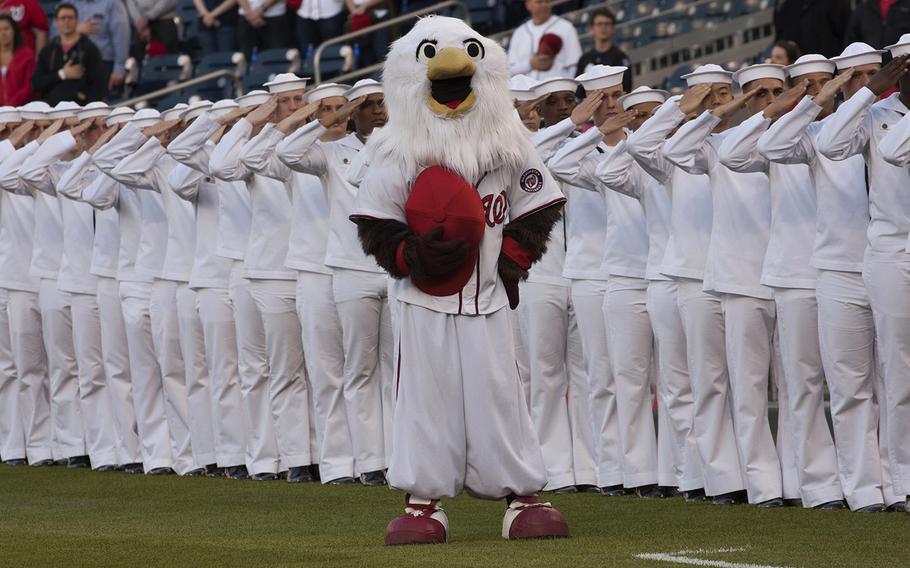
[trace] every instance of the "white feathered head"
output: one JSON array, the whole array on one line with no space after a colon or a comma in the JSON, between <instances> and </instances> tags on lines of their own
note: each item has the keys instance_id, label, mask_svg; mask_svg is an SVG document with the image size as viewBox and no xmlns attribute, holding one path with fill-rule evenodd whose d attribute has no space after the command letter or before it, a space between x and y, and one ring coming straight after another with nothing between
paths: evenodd
<instances>
[{"instance_id":1,"label":"white feathered head","mask_svg":"<svg viewBox=\"0 0 910 568\"><path fill-rule=\"evenodd\" d=\"M460 20L448 17L430 16L418 21L411 31L393 43L384 65L383 86L389 119L385 127L373 133L368 145L371 157L398 161L410 177L425 167L437 165L453 170L468 180L476 180L484 172L503 166L520 167L531 146L527 132L515 115L509 92L509 68L506 53L497 43L480 35Z\"/></svg>"}]
</instances>

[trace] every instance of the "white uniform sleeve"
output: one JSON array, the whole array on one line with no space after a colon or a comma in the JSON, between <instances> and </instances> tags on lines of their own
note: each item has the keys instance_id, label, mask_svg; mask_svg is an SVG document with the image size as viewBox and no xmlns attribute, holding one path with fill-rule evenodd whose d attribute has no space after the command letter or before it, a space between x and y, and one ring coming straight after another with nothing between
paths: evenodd
<instances>
[{"instance_id":1,"label":"white uniform sleeve","mask_svg":"<svg viewBox=\"0 0 910 568\"><path fill-rule=\"evenodd\" d=\"M57 191L62 195L70 199L78 201L83 200L83 192L89 183L91 183L98 174L98 170L92 167L91 155L86 152L84 152L70 163L69 167L63 174L57 184Z\"/></svg>"},{"instance_id":2,"label":"white uniform sleeve","mask_svg":"<svg viewBox=\"0 0 910 568\"><path fill-rule=\"evenodd\" d=\"M816 140L817 150L826 157L832 160L843 160L851 156L863 153L868 146L871 134L869 116L869 109L876 102L877 98L874 93L864 86L841 106L826 122L820 130Z\"/></svg>"},{"instance_id":3,"label":"white uniform sleeve","mask_svg":"<svg viewBox=\"0 0 910 568\"><path fill-rule=\"evenodd\" d=\"M148 140L141 148L132 155L122 161L110 174L116 180L133 188L151 190L161 193L167 187L162 187L161 180L157 178L161 174L159 161L165 154L165 149L155 137Z\"/></svg>"},{"instance_id":4,"label":"white uniform sleeve","mask_svg":"<svg viewBox=\"0 0 910 568\"><path fill-rule=\"evenodd\" d=\"M550 171L557 179L565 183L588 189L595 189L597 183L595 171L596 164L588 158L603 139L603 135L595 126L584 133L568 141L554 156L548 163Z\"/></svg>"},{"instance_id":5,"label":"white uniform sleeve","mask_svg":"<svg viewBox=\"0 0 910 568\"><path fill-rule=\"evenodd\" d=\"M401 169L389 162L382 160L371 164L362 180L354 202L351 218L384 219L406 223L405 207L409 194L409 184Z\"/></svg>"},{"instance_id":6,"label":"white uniform sleeve","mask_svg":"<svg viewBox=\"0 0 910 568\"><path fill-rule=\"evenodd\" d=\"M531 35L527 28L527 23L514 30L509 43L508 57L511 75L522 74L528 74L531 70L530 60L535 50L531 43ZM576 64L578 60L576 57Z\"/></svg>"},{"instance_id":7,"label":"white uniform sleeve","mask_svg":"<svg viewBox=\"0 0 910 568\"><path fill-rule=\"evenodd\" d=\"M33 189L53 196L57 195L56 185L59 181L59 176L56 169L50 166L61 159L75 148L77 143L68 130L53 135L42 144L35 153L25 160L20 168L19 173L25 184Z\"/></svg>"},{"instance_id":8,"label":"white uniform sleeve","mask_svg":"<svg viewBox=\"0 0 910 568\"><path fill-rule=\"evenodd\" d=\"M681 127L663 146L663 154L671 162L690 174L706 174L717 163L718 158L714 147L706 142L708 137L717 125L721 123L721 119L713 115L708 111L704 111L700 116Z\"/></svg>"},{"instance_id":9,"label":"white uniform sleeve","mask_svg":"<svg viewBox=\"0 0 910 568\"><path fill-rule=\"evenodd\" d=\"M241 150L241 162L252 171L257 174L284 182L288 180L292 173L291 169L277 157L275 150L276 147L286 136L270 123L255 137L248 141Z\"/></svg>"},{"instance_id":10,"label":"white uniform sleeve","mask_svg":"<svg viewBox=\"0 0 910 568\"><path fill-rule=\"evenodd\" d=\"M625 143L625 150L648 174L660 181L669 179L675 166L665 158L662 152L662 148L667 139L668 135L684 121L686 115L679 110L677 101L668 101L659 107L652 117L647 120L634 132L629 136Z\"/></svg>"},{"instance_id":11,"label":"white uniform sleeve","mask_svg":"<svg viewBox=\"0 0 910 568\"><path fill-rule=\"evenodd\" d=\"M570 117L556 124L539 130L532 135L532 141L542 159L546 163L551 159L560 146L576 128Z\"/></svg>"},{"instance_id":12,"label":"white uniform sleeve","mask_svg":"<svg viewBox=\"0 0 910 568\"><path fill-rule=\"evenodd\" d=\"M764 117L762 113L757 113L729 132L720 146L719 151L719 158L721 163L731 170L742 173L757 172L767 173L769 168L769 161L758 153L758 141L762 134L766 132L772 121Z\"/></svg>"},{"instance_id":13,"label":"white uniform sleeve","mask_svg":"<svg viewBox=\"0 0 910 568\"><path fill-rule=\"evenodd\" d=\"M816 154L813 144L806 130L822 110L810 97L806 96L799 102L795 108L780 118L761 136L758 146L759 152L769 160L773 162L785 164L809 164L815 160Z\"/></svg>"},{"instance_id":14,"label":"white uniform sleeve","mask_svg":"<svg viewBox=\"0 0 910 568\"><path fill-rule=\"evenodd\" d=\"M119 183L111 177L106 175L98 175L82 192L82 200L91 205L96 209L103 210L115 207L119 201Z\"/></svg>"},{"instance_id":15,"label":"white uniform sleeve","mask_svg":"<svg viewBox=\"0 0 910 568\"><path fill-rule=\"evenodd\" d=\"M907 166L910 162L910 113L895 124L883 138L879 141L879 148L884 160L893 165L899 167Z\"/></svg>"},{"instance_id":16,"label":"white uniform sleeve","mask_svg":"<svg viewBox=\"0 0 910 568\"><path fill-rule=\"evenodd\" d=\"M317 120L300 128L288 136L277 145L277 154L280 159L293 170L318 176L322 176L328 171L328 161L323 145L318 144L319 137L323 135L327 129Z\"/></svg>"},{"instance_id":17,"label":"white uniform sleeve","mask_svg":"<svg viewBox=\"0 0 910 568\"><path fill-rule=\"evenodd\" d=\"M547 169L539 155L532 150L526 158L526 162L523 168L516 170L512 180L507 189L507 195L509 206L509 217L512 222L534 213L554 204L565 202L565 197L562 193L558 184Z\"/></svg>"},{"instance_id":18,"label":"white uniform sleeve","mask_svg":"<svg viewBox=\"0 0 910 568\"><path fill-rule=\"evenodd\" d=\"M112 170L126 157L137 150L137 149L148 140L135 125L128 123L110 140L100 148L92 155L92 159L95 165L103 172L109 175Z\"/></svg>"},{"instance_id":19,"label":"white uniform sleeve","mask_svg":"<svg viewBox=\"0 0 910 568\"><path fill-rule=\"evenodd\" d=\"M212 151L209 166L209 171L212 176L225 181L247 181L253 174L240 160L240 152L242 147L250 137L253 128L251 123L245 119L240 119L221 139Z\"/></svg>"},{"instance_id":20,"label":"white uniform sleeve","mask_svg":"<svg viewBox=\"0 0 910 568\"><path fill-rule=\"evenodd\" d=\"M177 166L172 169L167 178L168 184L171 190L184 200L191 201L195 201L198 191L200 182L204 177L203 173L182 163L178 163Z\"/></svg>"},{"instance_id":21,"label":"white uniform sleeve","mask_svg":"<svg viewBox=\"0 0 910 568\"><path fill-rule=\"evenodd\" d=\"M37 151L39 145L37 141L33 141L16 150L0 163L0 189L19 195L33 196L33 191L24 182L19 174L21 166L30 155Z\"/></svg>"},{"instance_id":22,"label":"white uniform sleeve","mask_svg":"<svg viewBox=\"0 0 910 568\"><path fill-rule=\"evenodd\" d=\"M205 175L211 175L209 166L211 151L207 143L211 137L221 126L206 113L200 116L181 133L168 144L167 153L178 162L201 172Z\"/></svg>"},{"instance_id":23,"label":"white uniform sleeve","mask_svg":"<svg viewBox=\"0 0 910 568\"><path fill-rule=\"evenodd\" d=\"M639 174L642 170L637 167L634 160L627 150L625 140L614 148L613 152L604 155L602 159L598 161L595 170L595 175L598 181L598 188L601 192L612 190L637 199L641 199L641 179Z\"/></svg>"}]
</instances>

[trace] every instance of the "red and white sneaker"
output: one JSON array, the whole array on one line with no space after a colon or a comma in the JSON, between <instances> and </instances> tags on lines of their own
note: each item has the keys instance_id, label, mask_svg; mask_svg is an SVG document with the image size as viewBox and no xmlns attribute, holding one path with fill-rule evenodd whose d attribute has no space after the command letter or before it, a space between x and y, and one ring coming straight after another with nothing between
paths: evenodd
<instances>
[{"instance_id":1,"label":"red and white sneaker","mask_svg":"<svg viewBox=\"0 0 910 568\"><path fill-rule=\"evenodd\" d=\"M530 496L514 497L509 503L504 515L502 533L503 538L511 540L537 538L566 538L570 536L568 524L562 514L548 502L541 502L539 496Z\"/></svg>"},{"instance_id":2,"label":"red and white sneaker","mask_svg":"<svg viewBox=\"0 0 910 568\"><path fill-rule=\"evenodd\" d=\"M386 546L410 544L442 544L447 542L448 521L446 513L438 505L438 500L421 499L407 494L405 513L393 519L387 526L385 541Z\"/></svg>"}]
</instances>

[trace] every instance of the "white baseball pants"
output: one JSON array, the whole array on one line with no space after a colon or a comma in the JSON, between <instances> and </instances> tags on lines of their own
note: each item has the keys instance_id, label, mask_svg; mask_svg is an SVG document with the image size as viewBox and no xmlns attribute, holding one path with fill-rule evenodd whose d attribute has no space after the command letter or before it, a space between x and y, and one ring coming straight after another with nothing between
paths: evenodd
<instances>
[{"instance_id":1,"label":"white baseball pants","mask_svg":"<svg viewBox=\"0 0 910 568\"><path fill-rule=\"evenodd\" d=\"M244 429L243 408L238 360L238 346L234 313L228 290L223 288L204 288L196 291L196 303L203 334L209 381L211 411L213 426L216 464L220 467L240 466L246 463L246 433Z\"/></svg>"},{"instance_id":2,"label":"white baseball pants","mask_svg":"<svg viewBox=\"0 0 910 568\"><path fill-rule=\"evenodd\" d=\"M394 439L388 477L391 486L420 497L435 499L456 496L464 489L479 497L501 499L511 494L530 495L540 491L546 483L546 470L516 368L510 319L506 308L486 316L454 316L403 303L399 307L400 330L396 370L397 394L393 431Z\"/></svg>"},{"instance_id":3,"label":"white baseball pants","mask_svg":"<svg viewBox=\"0 0 910 568\"><path fill-rule=\"evenodd\" d=\"M390 434L394 388L386 361L391 361L393 342L388 296L387 275L346 269L335 269L333 280L333 294L342 328L344 352L344 392L357 474L383 469L388 465L388 452L391 441Z\"/></svg>"},{"instance_id":4,"label":"white baseball pants","mask_svg":"<svg viewBox=\"0 0 910 568\"><path fill-rule=\"evenodd\" d=\"M344 351L341 324L334 301L333 275L299 271L297 281L296 305L302 330L302 338L308 377L315 409L315 418L320 475L324 483L343 477L354 477L354 458L352 440L344 394Z\"/></svg>"},{"instance_id":5,"label":"white baseball pants","mask_svg":"<svg viewBox=\"0 0 910 568\"><path fill-rule=\"evenodd\" d=\"M8 307L8 293L6 289L0 288L0 456L3 460L26 459L25 435L22 418L20 412L20 391L10 333L10 323Z\"/></svg>"},{"instance_id":6,"label":"white baseball pants","mask_svg":"<svg viewBox=\"0 0 910 568\"><path fill-rule=\"evenodd\" d=\"M182 282L177 285L176 301L181 353L182 353L185 367L185 378L187 390L188 416L194 462L196 467L204 467L210 464L217 464L213 419L212 396L209 380L204 334L196 303L196 291L190 288L188 284Z\"/></svg>"},{"instance_id":7,"label":"white baseball pants","mask_svg":"<svg viewBox=\"0 0 910 568\"><path fill-rule=\"evenodd\" d=\"M713 496L745 489L733 427L732 407L725 341L725 327L721 296L703 291L703 281L690 279L679 279L677 292L678 306L686 337L687 356L693 396L693 430L703 470L706 495Z\"/></svg>"},{"instance_id":8,"label":"white baseball pants","mask_svg":"<svg viewBox=\"0 0 910 568\"><path fill-rule=\"evenodd\" d=\"M289 280L257 280L251 280L250 290L263 322L270 373L269 389L271 414L275 425L280 461L280 470L312 464L310 436L310 406L301 335L301 327L296 311L296 282Z\"/></svg>"},{"instance_id":9,"label":"white baseball pants","mask_svg":"<svg viewBox=\"0 0 910 568\"><path fill-rule=\"evenodd\" d=\"M275 425L272 418L269 391L269 371L264 327L261 316L250 292L250 281L243 277L244 266L242 261L238 260L233 264L230 276L229 293L233 311L237 341L238 367L241 384L242 416L246 438L246 465L251 476L262 473L279 473L279 457Z\"/></svg>"},{"instance_id":10,"label":"white baseball pants","mask_svg":"<svg viewBox=\"0 0 910 568\"><path fill-rule=\"evenodd\" d=\"M173 460L170 427L165 401L164 383L155 352L150 313L150 303L152 291L152 283L121 282L119 286L125 333L129 351L129 360L133 402L143 465L146 472L159 467L173 467Z\"/></svg>"}]
</instances>

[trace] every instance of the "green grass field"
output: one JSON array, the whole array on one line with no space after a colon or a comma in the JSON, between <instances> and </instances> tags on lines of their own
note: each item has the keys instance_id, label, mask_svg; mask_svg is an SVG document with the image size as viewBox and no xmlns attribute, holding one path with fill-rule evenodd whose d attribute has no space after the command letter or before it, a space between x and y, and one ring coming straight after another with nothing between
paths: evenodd
<instances>
[{"instance_id":1,"label":"green grass field","mask_svg":"<svg viewBox=\"0 0 910 568\"><path fill-rule=\"evenodd\" d=\"M388 566L401 567L468 566L622 566L637 567L682 565L635 557L639 554L698 550L688 556L714 562L710 566L839 567L907 566L907 550L910 539L910 516L901 514L858 514L791 509L761 510L748 506L718 507L708 504L686 504L680 499L647 502L633 497L607 498L595 495L550 496L553 503L567 516L574 537L560 541L506 542L499 537L503 504L462 497L444 504L450 519L449 545L387 548L382 545L386 522L401 511L402 494L385 489L350 486L290 485L286 483L136 476L126 474L0 466L0 566L92 565L188 566ZM716 549L738 549L734 552L718 553Z\"/></svg>"}]
</instances>

